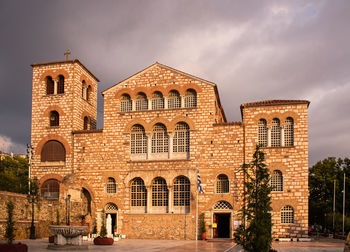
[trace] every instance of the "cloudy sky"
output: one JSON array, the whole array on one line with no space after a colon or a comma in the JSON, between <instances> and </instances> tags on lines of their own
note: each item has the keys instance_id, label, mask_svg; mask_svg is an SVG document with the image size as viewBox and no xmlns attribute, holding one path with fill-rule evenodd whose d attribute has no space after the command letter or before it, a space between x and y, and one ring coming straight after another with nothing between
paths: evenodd
<instances>
[{"instance_id":1,"label":"cloudy sky","mask_svg":"<svg viewBox=\"0 0 350 252\"><path fill-rule=\"evenodd\" d=\"M0 139L0 150L7 152L24 153L26 143L30 142L31 88L32 70L30 63L64 60L64 51L70 47L73 57L79 59L101 80L99 92L157 61L164 64L217 83L228 121L241 121L239 105L243 103L268 99L307 99L311 101L309 112L310 165L328 156L350 157L350 1L280 1L246 1L179 1L175 0L109 1L34 1L0 0ZM99 95L99 128L103 128L103 99Z\"/></svg>"}]
</instances>

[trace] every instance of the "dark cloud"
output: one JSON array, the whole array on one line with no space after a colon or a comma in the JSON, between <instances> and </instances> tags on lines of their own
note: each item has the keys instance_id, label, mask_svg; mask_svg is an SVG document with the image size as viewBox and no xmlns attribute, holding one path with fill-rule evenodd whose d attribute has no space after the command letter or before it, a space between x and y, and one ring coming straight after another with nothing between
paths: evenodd
<instances>
[{"instance_id":1,"label":"dark cloud","mask_svg":"<svg viewBox=\"0 0 350 252\"><path fill-rule=\"evenodd\" d=\"M240 121L239 104L247 102L268 99L307 99L311 100L309 121L310 131L310 164L328 156L349 156L350 143L349 120L350 67L350 35L348 31L350 4L347 0L339 1L201 1L78 1L8 1L0 1L0 29L2 33L0 41L0 122L0 146L5 141L14 143L4 145L8 150L23 151L23 145L30 141L31 85L31 63L64 59L63 52L69 47L74 57L79 59L101 79L99 92L157 61L212 81L218 84L222 102L229 121ZM103 104L101 95L98 100L99 126L103 124L102 112Z\"/></svg>"}]
</instances>

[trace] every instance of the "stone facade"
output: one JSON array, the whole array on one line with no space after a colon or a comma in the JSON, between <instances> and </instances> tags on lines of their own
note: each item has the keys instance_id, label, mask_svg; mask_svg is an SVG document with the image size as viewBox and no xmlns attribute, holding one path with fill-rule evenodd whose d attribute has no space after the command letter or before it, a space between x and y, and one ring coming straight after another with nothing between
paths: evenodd
<instances>
[{"instance_id":1,"label":"stone facade","mask_svg":"<svg viewBox=\"0 0 350 252\"><path fill-rule=\"evenodd\" d=\"M59 202L71 195L71 204L78 204L80 213L87 216L88 224L96 219L99 227L101 220L101 212L104 208L107 214L111 214L118 233L124 234L129 238L196 239L196 214L197 196L199 214L203 213L206 222L208 237L232 237L239 220L238 211L242 205L243 177L241 170L242 163L250 161L258 141L258 124L261 117L267 121L267 137L270 142L270 129L273 118L281 120L281 146L263 148L270 170L280 170L283 175L283 191L272 192L273 204L274 236L307 236L308 218L308 132L307 115L308 101L275 100L241 105L242 122L227 122L220 100L216 84L157 63L120 82L103 92L104 100L104 128L99 130L92 127L84 130L84 117L88 116L91 121L96 121L97 107L97 78L78 60L33 64L32 132L31 136L34 153L32 164L32 176L37 177L42 186L49 178L59 183ZM45 143L53 139L64 145L65 160L42 162L41 156ZM64 75L64 94L46 94L46 77L51 76L55 81L58 75ZM146 192L141 206L135 206L131 199L133 194L135 177L143 181ZM294 143L290 146L283 146L284 121L290 117L294 120ZM294 210L292 223L281 224L281 208L288 205ZM178 150L179 124L188 126L184 149ZM159 197L154 186L157 177L166 182L161 205L155 198ZM132 131L135 124L144 127L142 142L134 139ZM56 111L60 114L59 126L50 126L50 111ZM161 143L157 142L156 125L160 125L167 130ZM204 194L197 194L197 167L200 173ZM183 185L179 185L180 178L190 184L185 193L179 193ZM125 96L130 98L130 109L120 107ZM179 106L174 106L171 100L175 90L179 96ZM143 110L138 110L142 94L148 101ZM91 91L88 102L83 88L90 84ZM229 178L224 182L218 181L222 174ZM156 94L160 94L164 97L157 100ZM155 146L162 145L160 152ZM139 148L136 154L133 148Z\"/></svg>"}]
</instances>

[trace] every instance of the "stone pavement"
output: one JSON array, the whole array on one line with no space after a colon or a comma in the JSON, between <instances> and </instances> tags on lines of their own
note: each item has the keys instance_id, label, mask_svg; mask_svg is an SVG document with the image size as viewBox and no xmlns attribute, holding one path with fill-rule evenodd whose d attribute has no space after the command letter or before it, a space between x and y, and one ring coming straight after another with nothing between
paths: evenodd
<instances>
[{"instance_id":1,"label":"stone pavement","mask_svg":"<svg viewBox=\"0 0 350 252\"><path fill-rule=\"evenodd\" d=\"M179 240L150 240L124 239L126 240L121 240L115 243L111 246L96 246L91 242L84 242L89 246L89 250L84 251L109 252L115 251L118 252L125 251L132 252L136 251L149 252L168 252L172 251L177 252L185 251L202 252L244 252L241 248L230 241L224 242L189 241ZM274 242L272 247L279 252L323 252L342 252L344 247L344 240L325 239L321 239L310 242ZM36 240L24 240L19 242L27 244L30 252L46 252L51 251L46 249L48 244L48 239L40 239Z\"/></svg>"}]
</instances>

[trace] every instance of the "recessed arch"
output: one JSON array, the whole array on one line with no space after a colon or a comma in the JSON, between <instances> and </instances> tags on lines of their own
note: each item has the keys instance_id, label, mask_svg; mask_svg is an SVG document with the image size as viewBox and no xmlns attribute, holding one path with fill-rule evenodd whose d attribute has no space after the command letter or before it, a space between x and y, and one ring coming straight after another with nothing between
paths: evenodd
<instances>
[{"instance_id":1,"label":"recessed arch","mask_svg":"<svg viewBox=\"0 0 350 252\"><path fill-rule=\"evenodd\" d=\"M176 125L177 124L181 122L183 122L187 124L189 126L190 130L194 130L195 128L194 122L188 117L182 116L178 116L176 117L170 122L168 126L169 130L170 131L174 130Z\"/></svg>"},{"instance_id":2,"label":"recessed arch","mask_svg":"<svg viewBox=\"0 0 350 252\"><path fill-rule=\"evenodd\" d=\"M44 117L48 117L49 116L51 111L56 111L58 112L60 116L65 116L65 115L64 111L59 107L61 106L56 105L52 105L50 106L44 111L43 115Z\"/></svg>"},{"instance_id":3,"label":"recessed arch","mask_svg":"<svg viewBox=\"0 0 350 252\"><path fill-rule=\"evenodd\" d=\"M58 141L63 144L64 147L66 152L66 159L69 154L70 156L71 151L70 144L62 137L58 135L54 134L51 134L41 139L35 148L34 147L35 155L36 157L40 157L41 155L42 148L45 143L51 140L55 140Z\"/></svg>"},{"instance_id":4,"label":"recessed arch","mask_svg":"<svg viewBox=\"0 0 350 252\"><path fill-rule=\"evenodd\" d=\"M121 89L116 92L114 97L117 99L120 99L123 94L128 94L131 98L132 99L136 98L135 97L135 94L133 90L130 88L123 88Z\"/></svg>"}]
</instances>

